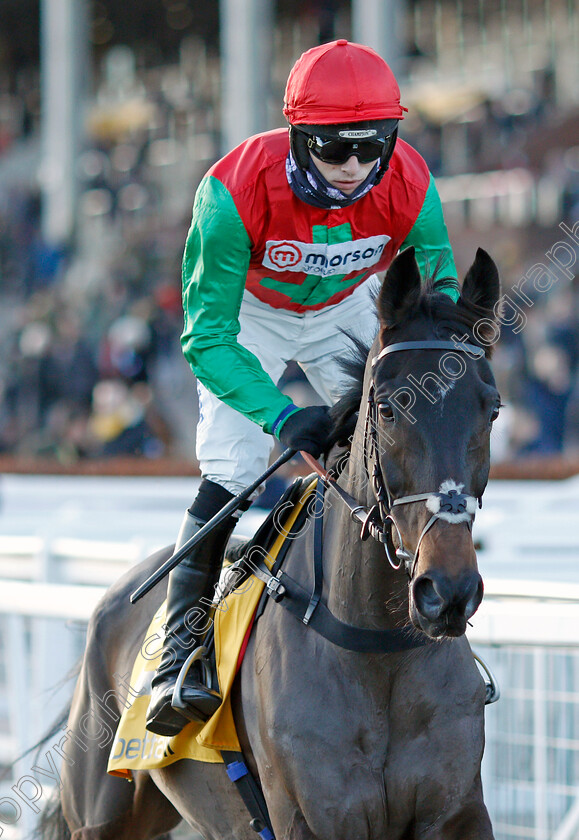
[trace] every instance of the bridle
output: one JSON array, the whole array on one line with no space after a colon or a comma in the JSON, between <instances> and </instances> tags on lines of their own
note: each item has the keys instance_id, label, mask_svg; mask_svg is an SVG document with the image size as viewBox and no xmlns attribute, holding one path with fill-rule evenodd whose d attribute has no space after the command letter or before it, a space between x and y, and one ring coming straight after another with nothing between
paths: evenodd
<instances>
[{"instance_id":1,"label":"bridle","mask_svg":"<svg viewBox=\"0 0 579 840\"><path fill-rule=\"evenodd\" d=\"M387 346L372 360L372 376L367 403L364 433L364 465L377 502L367 513L362 525L361 537L364 541L370 536L384 544L388 561L394 569L400 569L404 565L408 576L412 578L422 540L438 519L453 523L466 522L471 530L477 506L481 506L482 500L461 492L463 485L443 486L437 491L425 492L393 498L388 488L380 463L380 447L378 439L378 414L379 406L376 401L374 376L378 363L388 355L397 352L413 350L450 350L467 353L471 356L482 358L485 354L483 349L475 345L441 340L401 341ZM424 501L432 514L421 532L414 553L404 546L401 532L393 513L395 507ZM393 537L394 529L396 533L396 546Z\"/></svg>"},{"instance_id":2,"label":"bridle","mask_svg":"<svg viewBox=\"0 0 579 840\"><path fill-rule=\"evenodd\" d=\"M352 519L361 525L361 539L373 537L384 545L389 562L396 570L405 565L408 575L412 579L421 542L432 526L441 518L449 522L465 522L472 528L477 499L461 492L462 488L449 479L436 492L421 493L392 498L380 466L377 430L377 407L375 397L374 373L378 362L390 353L408 350L459 350L479 359L484 356L484 349L473 345L440 340L400 342L387 346L372 361L372 377L365 421L364 460L368 476L377 502L369 509L360 503L337 482L336 475L323 468L313 456L303 450L300 454L321 480L315 484L315 506L313 512L313 586L309 591L280 568L271 568L263 562L252 564L252 572L265 583L267 595L284 606L301 621L333 644L351 651L381 653L401 652L430 644L434 641L425 635L417 636L409 626L380 629L363 628L341 621L331 612L323 598L323 563L325 489L330 489L348 508ZM414 554L405 547L392 511L396 506L425 501L432 515L421 533ZM398 546L393 545L392 528L397 532Z\"/></svg>"}]
</instances>

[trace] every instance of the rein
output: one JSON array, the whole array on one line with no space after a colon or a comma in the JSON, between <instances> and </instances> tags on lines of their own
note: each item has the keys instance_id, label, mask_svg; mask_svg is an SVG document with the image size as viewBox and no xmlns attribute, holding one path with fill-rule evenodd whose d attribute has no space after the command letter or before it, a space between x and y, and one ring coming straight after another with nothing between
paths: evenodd
<instances>
[{"instance_id":1,"label":"rein","mask_svg":"<svg viewBox=\"0 0 579 840\"><path fill-rule=\"evenodd\" d=\"M433 640L425 636L417 634L414 628L409 626L385 629L373 629L351 625L338 619L327 606L323 598L323 513L326 484L322 474L327 475L316 460L302 452L308 464L312 466L322 479L317 482L314 516L313 587L310 593L298 582L275 564L271 571L265 564L262 557L251 563L251 572L266 584L264 594L280 604L302 623L333 644L344 649L360 653L399 653L432 644ZM259 605L256 616L260 615Z\"/></svg>"}]
</instances>

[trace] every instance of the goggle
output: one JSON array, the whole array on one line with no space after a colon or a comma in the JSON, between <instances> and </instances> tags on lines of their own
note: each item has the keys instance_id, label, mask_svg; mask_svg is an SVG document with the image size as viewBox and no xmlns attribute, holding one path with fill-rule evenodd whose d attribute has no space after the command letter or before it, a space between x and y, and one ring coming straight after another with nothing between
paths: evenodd
<instances>
[{"instance_id":1,"label":"goggle","mask_svg":"<svg viewBox=\"0 0 579 840\"><path fill-rule=\"evenodd\" d=\"M347 141L335 139L327 139L317 136L308 136L307 145L313 155L325 163L337 165L345 163L353 155L357 157L360 163L364 164L369 163L381 158L390 140L390 136L357 141Z\"/></svg>"}]
</instances>

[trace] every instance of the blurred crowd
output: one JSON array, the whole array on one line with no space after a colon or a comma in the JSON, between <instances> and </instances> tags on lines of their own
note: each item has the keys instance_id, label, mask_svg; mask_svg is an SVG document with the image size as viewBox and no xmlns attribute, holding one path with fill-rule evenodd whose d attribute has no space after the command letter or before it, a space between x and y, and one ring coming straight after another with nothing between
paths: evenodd
<instances>
[{"instance_id":1,"label":"blurred crowd","mask_svg":"<svg viewBox=\"0 0 579 840\"><path fill-rule=\"evenodd\" d=\"M53 247L43 239L39 193L34 184L23 184L27 170L36 165L38 134L34 131L36 97L31 96L32 112L25 117L23 108L10 110L8 97L4 104L4 154L0 156L0 204L0 453L53 457L68 465L84 458L138 455L149 458L167 456L194 461L194 438L197 412L195 381L179 350L181 325L180 262L190 218L195 185L216 154L216 137L212 125L214 70L202 50L197 57L195 90L184 85L178 66L154 70L141 77L135 72L133 52L124 47L111 51L89 118L89 136L78 161L79 205L74 248ZM12 159L23 171L23 177L13 179L9 167ZM125 87L119 98L118 72L123 75ZM111 92L111 79L118 83Z\"/></svg>"},{"instance_id":2,"label":"blurred crowd","mask_svg":"<svg viewBox=\"0 0 579 840\"><path fill-rule=\"evenodd\" d=\"M25 96L0 90L0 454L54 457L64 464L118 455L167 456L193 462L196 409L195 381L181 355L180 263L196 184L218 153L218 122L215 115L219 65L196 44L187 73L182 64L139 71L125 47L110 54L114 67L126 66L128 90L123 106L109 94L110 72L103 72L89 119L89 135L77 167L81 193L74 249L50 247L42 238L39 195L33 184L2 179L18 156L37 155L38 89L29 73ZM470 103L453 122L416 107L402 134L420 150L437 176L520 167L557 181L558 193L551 229L535 237L533 220L526 230L501 231L503 241L497 257L507 289L533 264L544 259L542 249L561 237L556 224L564 220L571 227L579 221L579 150L576 130L579 110L560 109L554 98L550 71L535 75L534 89ZM579 293L575 280L560 281L550 294L536 296L522 331L506 327L494 357L504 407L493 443L495 460L579 453L578 325ZM285 383L302 400L313 398L296 366L288 369ZM491 250L495 234L491 227L474 240ZM555 124L561 126L556 150L549 147L548 136ZM451 225L451 239L458 244L464 231ZM569 141L560 142L563 131L569 131Z\"/></svg>"}]
</instances>

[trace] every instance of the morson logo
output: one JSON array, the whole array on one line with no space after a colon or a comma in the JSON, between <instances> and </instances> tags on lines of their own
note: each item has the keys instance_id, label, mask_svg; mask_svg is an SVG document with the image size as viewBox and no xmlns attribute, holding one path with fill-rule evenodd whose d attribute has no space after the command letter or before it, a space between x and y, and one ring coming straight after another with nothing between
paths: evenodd
<instances>
[{"instance_id":1,"label":"morson logo","mask_svg":"<svg viewBox=\"0 0 579 840\"><path fill-rule=\"evenodd\" d=\"M267 241L263 264L268 269L280 272L287 271L304 273L309 275L328 276L344 274L371 267L377 264L390 237L386 235L379 235L361 239L334 244L308 243L296 241Z\"/></svg>"},{"instance_id":2,"label":"morson logo","mask_svg":"<svg viewBox=\"0 0 579 840\"><path fill-rule=\"evenodd\" d=\"M290 270L302 260L302 253L295 242L291 242L283 241L281 242L267 242L266 259L269 259L271 266L267 267L274 267L278 270Z\"/></svg>"}]
</instances>

